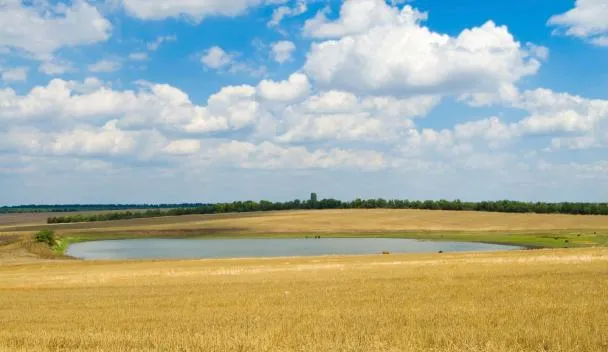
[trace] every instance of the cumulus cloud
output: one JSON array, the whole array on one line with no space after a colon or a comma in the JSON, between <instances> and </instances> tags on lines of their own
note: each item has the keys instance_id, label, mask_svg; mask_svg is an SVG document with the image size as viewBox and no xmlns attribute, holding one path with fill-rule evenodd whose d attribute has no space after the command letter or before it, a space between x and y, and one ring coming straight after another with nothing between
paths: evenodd
<instances>
[{"instance_id":1,"label":"cumulus cloud","mask_svg":"<svg viewBox=\"0 0 608 352\"><path fill-rule=\"evenodd\" d=\"M275 61L279 63L283 63L292 59L292 55L296 48L294 43L290 41L280 41L272 44L272 54Z\"/></svg>"},{"instance_id":2,"label":"cumulus cloud","mask_svg":"<svg viewBox=\"0 0 608 352\"><path fill-rule=\"evenodd\" d=\"M230 65L234 62L234 54L230 54L225 51L220 47L214 46L205 51L200 61L206 66L213 69L218 69L226 67Z\"/></svg>"},{"instance_id":3,"label":"cumulus cloud","mask_svg":"<svg viewBox=\"0 0 608 352\"><path fill-rule=\"evenodd\" d=\"M310 88L310 84L306 75L299 73L294 73L286 81L278 82L267 80L261 81L258 86L258 93L261 98L268 101L285 102L292 102L308 95Z\"/></svg>"},{"instance_id":4,"label":"cumulus cloud","mask_svg":"<svg viewBox=\"0 0 608 352\"><path fill-rule=\"evenodd\" d=\"M97 43L105 41L110 37L112 26L95 7L82 0L76 0L71 5L53 3L46 0L36 1L29 5L25 5L21 0L4 0L0 14L0 49L4 48L13 49L33 56L40 59L50 59L54 52L60 48ZM22 30L12 30L18 27Z\"/></svg>"},{"instance_id":5,"label":"cumulus cloud","mask_svg":"<svg viewBox=\"0 0 608 352\"><path fill-rule=\"evenodd\" d=\"M440 131L452 145L459 141L469 141L480 138L488 142L490 146L497 146L512 139L538 135L552 137L548 150L567 149L584 149L608 146L608 100L594 99L588 99L566 93L559 93L548 89L541 88L522 92L516 91L512 92L503 100L496 101L510 108L521 109L528 114L516 122L507 123L496 117L474 121L456 125L453 130L446 130Z\"/></svg>"},{"instance_id":6,"label":"cumulus cloud","mask_svg":"<svg viewBox=\"0 0 608 352\"><path fill-rule=\"evenodd\" d=\"M513 106L525 109L531 114L517 123L517 129L523 134L559 135L553 138L553 149L565 148L582 149L601 146L608 146L608 100L596 99L589 99L565 93L557 93L547 89L537 89L523 92Z\"/></svg>"},{"instance_id":7,"label":"cumulus cloud","mask_svg":"<svg viewBox=\"0 0 608 352\"><path fill-rule=\"evenodd\" d=\"M548 20L548 25L558 28L553 33L561 34L586 39L591 43L598 46L608 46L608 3L604 0L577 0L574 8L564 13L553 16Z\"/></svg>"},{"instance_id":8,"label":"cumulus cloud","mask_svg":"<svg viewBox=\"0 0 608 352\"><path fill-rule=\"evenodd\" d=\"M17 67L15 68L14 68L3 70L0 69L0 75L3 81L8 83L9 82L25 82L27 79L27 77L29 69L28 67Z\"/></svg>"},{"instance_id":9,"label":"cumulus cloud","mask_svg":"<svg viewBox=\"0 0 608 352\"><path fill-rule=\"evenodd\" d=\"M264 115L264 109L261 102L257 101L256 88L251 86L228 86L209 97L206 105L198 105L191 102L187 94L177 88L164 84L141 83L137 90L114 90L93 77L82 82L54 79L46 86L36 86L26 95L19 95L9 87L0 91L0 121L4 121L3 126L28 125L39 125L43 123L47 129L64 129L78 123L98 125L115 119L117 128L125 130L140 130L155 128L169 134L200 134L240 129L251 125Z\"/></svg>"},{"instance_id":10,"label":"cumulus cloud","mask_svg":"<svg viewBox=\"0 0 608 352\"><path fill-rule=\"evenodd\" d=\"M339 18L334 21L328 20L326 14L326 10L320 10L314 18L306 21L303 29L304 34L316 38L336 38L364 33L375 27L386 26L396 26L406 24L414 25L427 19L427 14L416 10L410 6L406 6L400 11L397 7L389 6L384 0L352 0L344 2L340 10Z\"/></svg>"},{"instance_id":11,"label":"cumulus cloud","mask_svg":"<svg viewBox=\"0 0 608 352\"><path fill-rule=\"evenodd\" d=\"M406 5L401 11L380 0L356 0L343 3L340 17L333 22L318 16L306 25L305 31L313 36L338 38L313 44L303 70L320 85L345 90L385 95L440 94L457 94L491 92L506 84L513 84L523 77L536 73L540 66L538 46L531 50L516 41L505 26L499 26L490 21L479 27L464 30L456 37L433 32L420 24L427 16Z\"/></svg>"},{"instance_id":12,"label":"cumulus cloud","mask_svg":"<svg viewBox=\"0 0 608 352\"><path fill-rule=\"evenodd\" d=\"M278 141L289 143L307 141L367 141L379 143L393 143L404 135L414 125L411 119L426 115L441 99L431 96L419 96L408 99L398 99L390 97L367 97L361 98L351 93L339 91L327 91L311 96L298 104L290 106L282 113L283 119L283 129L279 131Z\"/></svg>"},{"instance_id":13,"label":"cumulus cloud","mask_svg":"<svg viewBox=\"0 0 608 352\"><path fill-rule=\"evenodd\" d=\"M284 18L298 16L304 14L308 9L307 5L306 0L298 0L296 4L292 7L286 6L282 6L277 8L273 11L272 18L268 23L269 27L279 27Z\"/></svg>"},{"instance_id":14,"label":"cumulus cloud","mask_svg":"<svg viewBox=\"0 0 608 352\"><path fill-rule=\"evenodd\" d=\"M337 148L309 149L284 144L307 140L372 140L385 143L390 133L409 124L408 118L424 113L439 100L432 97L419 97L410 101L402 101L388 97L340 97L351 93L339 92L328 92L310 96L310 83L304 74L295 73L283 81L262 80L257 86L227 86L210 96L204 105L194 104L185 92L169 85L141 82L136 90L115 90L94 77L81 82L54 79L46 86L38 86L23 96L9 88L0 90L0 127L4 149L11 148L32 155L73 156L103 158L136 158L142 160L174 155L206 158L207 152L220 155L227 142L216 137L218 133L230 131L245 133L249 141L228 142L230 148L246 146L245 159L233 160L234 165L250 168L348 168L377 169L393 165L378 151ZM261 130L264 123L273 126L274 132L265 135ZM222 162L214 159L213 164Z\"/></svg>"},{"instance_id":15,"label":"cumulus cloud","mask_svg":"<svg viewBox=\"0 0 608 352\"><path fill-rule=\"evenodd\" d=\"M0 149L16 151L32 157L47 156L118 162L128 160L176 162L191 166L226 165L233 167L269 169L342 168L375 170L396 167L404 168L434 160L475 168L492 168L512 161L502 149L517 139L535 135L551 136L550 149L603 147L608 145L608 103L544 89L519 91L518 83L521 78L535 73L548 54L547 48L516 41L506 27L490 22L452 36L431 31L422 24L428 15L407 5L400 9L381 0L351 0L343 4L338 17L330 21L328 13L321 12L305 24L305 34L316 39L301 69L282 79L264 79L255 84L224 86L204 101L194 102L187 93L175 86L139 81L132 89L116 89L96 78L74 81L56 79L23 93L8 88L0 89ZM444 99L451 97L473 106L498 105L524 111L523 118L516 120L495 116L459 123L444 129L419 128L416 124ZM200 62L208 68L229 72L250 72L249 63L238 63L239 54L214 46L204 52ZM280 62L288 61L296 47L289 40L272 44L273 58ZM88 69L99 73L118 69L112 60L102 60ZM155 50L169 37L159 37L148 49ZM144 60L148 54L133 52L129 60Z\"/></svg>"},{"instance_id":16,"label":"cumulus cloud","mask_svg":"<svg viewBox=\"0 0 608 352\"><path fill-rule=\"evenodd\" d=\"M102 127L82 126L54 132L44 131L31 128L14 128L4 133L3 140L4 150L12 148L26 155L39 156L70 156L93 157L121 157L130 156L138 158L148 157L153 152L166 143L163 137L152 131L141 132L125 131L116 128L116 121L111 121Z\"/></svg>"}]
</instances>

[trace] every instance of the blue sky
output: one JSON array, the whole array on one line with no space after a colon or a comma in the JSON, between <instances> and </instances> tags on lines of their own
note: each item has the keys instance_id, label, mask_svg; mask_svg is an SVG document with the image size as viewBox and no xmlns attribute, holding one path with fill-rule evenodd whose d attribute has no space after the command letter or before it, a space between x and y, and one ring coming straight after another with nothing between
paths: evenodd
<instances>
[{"instance_id":1,"label":"blue sky","mask_svg":"<svg viewBox=\"0 0 608 352\"><path fill-rule=\"evenodd\" d=\"M0 204L223 201L250 199L284 200L305 197L314 190L322 196L349 199L360 197L485 200L606 201L608 191L608 0L435 1L331 0L155 0L39 1L0 0Z\"/></svg>"}]
</instances>

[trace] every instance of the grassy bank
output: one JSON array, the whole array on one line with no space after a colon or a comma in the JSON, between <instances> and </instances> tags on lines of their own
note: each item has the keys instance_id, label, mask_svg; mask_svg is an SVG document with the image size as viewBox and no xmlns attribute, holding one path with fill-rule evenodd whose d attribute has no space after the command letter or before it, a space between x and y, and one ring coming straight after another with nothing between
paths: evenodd
<instances>
[{"instance_id":1,"label":"grassy bank","mask_svg":"<svg viewBox=\"0 0 608 352\"><path fill-rule=\"evenodd\" d=\"M608 248L569 249L470 254L444 254L240 260L129 262L65 262L0 266L0 308L1 314L0 350L21 351L91 350L126 351L410 351L600 351L608 349L606 330L608 324Z\"/></svg>"},{"instance_id":2,"label":"grassy bank","mask_svg":"<svg viewBox=\"0 0 608 352\"><path fill-rule=\"evenodd\" d=\"M506 233L486 232L476 233L454 232L433 232L363 233L324 233L319 236L325 238L397 238L442 241L473 242L510 245L514 245L532 249L537 248L571 248L608 245L608 233L578 232L562 231L564 232L538 233ZM213 234L206 233L200 234L193 232L188 234L171 232L155 234L131 232L126 234L116 233L106 233L78 234L62 237L54 249L56 253L63 254L65 250L71 244L91 241L150 238L179 238L202 239L253 239L257 238L261 239L276 238L288 239L299 238L312 238L320 233L253 233Z\"/></svg>"}]
</instances>

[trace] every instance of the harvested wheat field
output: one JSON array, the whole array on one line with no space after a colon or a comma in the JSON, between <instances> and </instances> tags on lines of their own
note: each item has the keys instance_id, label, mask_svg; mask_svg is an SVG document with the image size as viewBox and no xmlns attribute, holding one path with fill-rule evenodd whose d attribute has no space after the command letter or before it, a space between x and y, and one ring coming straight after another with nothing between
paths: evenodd
<instances>
[{"instance_id":1,"label":"harvested wheat field","mask_svg":"<svg viewBox=\"0 0 608 352\"><path fill-rule=\"evenodd\" d=\"M26 221L18 225L4 227L3 231L34 231L41 228L53 228L59 231L76 232L84 230L91 231L166 230L192 230L196 229L227 230L273 233L304 232L331 232L398 231L418 230L431 231L502 231L578 229L608 229L608 216L593 216L550 214L520 214L454 211L411 210L407 209L345 209L346 210L291 211L205 215L195 215L83 223L47 225L40 221L36 224Z\"/></svg>"},{"instance_id":2,"label":"harvested wheat field","mask_svg":"<svg viewBox=\"0 0 608 352\"><path fill-rule=\"evenodd\" d=\"M523 251L480 254L443 254L386 256L138 262L64 262L0 266L0 350L21 351L31 350L180 351L606 351L608 347L608 248Z\"/></svg>"}]
</instances>

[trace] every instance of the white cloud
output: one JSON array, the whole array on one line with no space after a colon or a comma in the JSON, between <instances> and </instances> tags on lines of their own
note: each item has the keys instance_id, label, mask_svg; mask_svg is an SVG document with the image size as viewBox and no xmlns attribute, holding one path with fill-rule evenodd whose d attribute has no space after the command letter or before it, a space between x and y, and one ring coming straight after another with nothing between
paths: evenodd
<instances>
[{"instance_id":1,"label":"white cloud","mask_svg":"<svg viewBox=\"0 0 608 352\"><path fill-rule=\"evenodd\" d=\"M317 38L334 38L365 33L375 27L388 26L413 25L427 19L427 14L418 11L409 6L405 6L401 12L397 7L389 6L384 0L352 0L344 2L340 10L340 17L335 21L331 21L326 18L326 10L319 11L314 18L306 21L303 31L306 35Z\"/></svg>"},{"instance_id":2,"label":"white cloud","mask_svg":"<svg viewBox=\"0 0 608 352\"><path fill-rule=\"evenodd\" d=\"M574 8L562 14L553 16L548 20L548 25L558 27L555 32L589 40L592 44L600 46L608 46L608 2L605 0L577 0Z\"/></svg>"},{"instance_id":3,"label":"white cloud","mask_svg":"<svg viewBox=\"0 0 608 352\"><path fill-rule=\"evenodd\" d=\"M515 135L514 126L503 123L498 117L492 117L490 118L458 124L454 127L454 137L459 140L468 140L476 138L482 138L490 142L495 145L501 141L510 139Z\"/></svg>"},{"instance_id":4,"label":"white cloud","mask_svg":"<svg viewBox=\"0 0 608 352\"><path fill-rule=\"evenodd\" d=\"M280 82L265 80L261 81L258 86L258 93L261 98L265 100L279 102L292 102L296 100L304 98L308 95L310 88L310 84L306 75L299 73L295 73L290 76L288 80Z\"/></svg>"},{"instance_id":5,"label":"white cloud","mask_svg":"<svg viewBox=\"0 0 608 352\"><path fill-rule=\"evenodd\" d=\"M321 169L350 168L372 171L390 167L390 164L381 153L373 151L357 151L335 148L328 150L319 149L311 151L303 147L286 147L277 145L270 142L264 142L258 145L247 142L232 141L232 142L222 144L212 151L212 158L216 160L229 161L243 168L254 169L304 169L317 168Z\"/></svg>"},{"instance_id":6,"label":"white cloud","mask_svg":"<svg viewBox=\"0 0 608 352\"><path fill-rule=\"evenodd\" d=\"M360 98L351 93L338 91L326 91L310 97L301 103L287 107L284 111L280 112L283 121L278 133L277 141L288 143L307 141L366 141L378 143L391 144L402 138L407 131L413 127L413 118L426 115L439 101L437 97L427 96L420 96L401 100L390 97L368 97Z\"/></svg>"},{"instance_id":7,"label":"white cloud","mask_svg":"<svg viewBox=\"0 0 608 352\"><path fill-rule=\"evenodd\" d=\"M0 14L0 48L7 48L19 50L41 59L49 59L56 50L65 47L71 47L102 42L109 38L112 27L109 21L104 18L95 7L82 0L76 0L70 6L63 3L54 4L44 0L34 2L28 6L23 4L21 0L4 0ZM18 27L21 30L13 30Z\"/></svg>"},{"instance_id":8,"label":"white cloud","mask_svg":"<svg viewBox=\"0 0 608 352\"><path fill-rule=\"evenodd\" d=\"M5 70L4 71L0 70L2 80L6 82L25 82L27 79L27 77L29 69L28 67L18 67L14 68Z\"/></svg>"},{"instance_id":9,"label":"white cloud","mask_svg":"<svg viewBox=\"0 0 608 352\"><path fill-rule=\"evenodd\" d=\"M213 46L205 51L200 61L206 66L213 69L220 69L230 65L234 62L234 54L230 54L225 51L220 47Z\"/></svg>"},{"instance_id":10,"label":"white cloud","mask_svg":"<svg viewBox=\"0 0 608 352\"><path fill-rule=\"evenodd\" d=\"M141 83L137 90L115 91L93 77L81 82L54 79L46 86L35 87L28 94L21 96L11 89L0 90L0 123L7 131L3 137L3 149L15 148L29 155L40 155L153 159L155 154L193 156L221 151L223 142L213 137L215 133L238 130L254 142L237 142L251 148L242 159L234 160L237 166L249 168L349 168L378 169L392 165L379 152L336 148L312 150L299 147L286 146L285 143L309 140L368 140L385 143L397 131L411 125L410 118L424 113L439 101L434 97L417 97L407 101L386 97L342 97L352 93L329 92L309 97L310 85L305 75L298 73L292 75L285 81L263 81L256 87L246 85L225 87L210 97L205 105L192 104L187 94L172 86L161 84ZM351 103L336 103L335 100L353 101ZM263 130L264 123L271 127L268 131Z\"/></svg>"},{"instance_id":11,"label":"white cloud","mask_svg":"<svg viewBox=\"0 0 608 352\"><path fill-rule=\"evenodd\" d=\"M582 116L573 111L566 110L549 114L534 114L521 120L517 125L521 131L530 134L551 134L563 132L566 133L580 133L592 130L595 124L595 117L587 115Z\"/></svg>"},{"instance_id":12,"label":"white cloud","mask_svg":"<svg viewBox=\"0 0 608 352\"><path fill-rule=\"evenodd\" d=\"M268 27L278 27L281 23L284 18L289 17L293 17L298 16L305 13L308 9L307 5L306 0L298 0L296 4L293 7L283 6L277 8L273 11L272 18L268 23Z\"/></svg>"},{"instance_id":13,"label":"white cloud","mask_svg":"<svg viewBox=\"0 0 608 352\"><path fill-rule=\"evenodd\" d=\"M213 95L208 99L207 110L209 115L227 121L226 125L229 125L231 129L240 129L252 125L258 120L260 116L264 114L261 104L255 100L256 89L253 86L243 85L241 86L230 86L224 87L217 93Z\"/></svg>"},{"instance_id":14,"label":"white cloud","mask_svg":"<svg viewBox=\"0 0 608 352\"><path fill-rule=\"evenodd\" d=\"M171 141L164 149L165 152L172 155L191 155L196 153L200 151L201 145L200 140L186 139Z\"/></svg>"},{"instance_id":15,"label":"white cloud","mask_svg":"<svg viewBox=\"0 0 608 352\"><path fill-rule=\"evenodd\" d=\"M70 62L54 59L54 60L43 62L39 67L39 72L43 73L50 76L61 75L65 73L70 72L75 70L73 66Z\"/></svg>"},{"instance_id":16,"label":"white cloud","mask_svg":"<svg viewBox=\"0 0 608 352\"><path fill-rule=\"evenodd\" d=\"M494 117L492 121L466 126L469 130L475 126L476 133L494 133L494 140L521 137L536 135L552 136L551 149L567 148L572 149L583 149L604 146L608 146L608 100L594 99L589 99L565 93L558 93L551 90L542 88L520 92L515 87L507 93L499 93L489 97L477 96L469 103L473 105L486 105L484 103L501 103L511 108L522 109L530 113L521 120L505 125Z\"/></svg>"},{"instance_id":17,"label":"white cloud","mask_svg":"<svg viewBox=\"0 0 608 352\"><path fill-rule=\"evenodd\" d=\"M56 132L48 132L35 129L12 129L3 135L4 148L11 147L26 155L41 156L68 156L97 157L110 157L133 156L139 158L147 158L166 144L165 138L154 132L142 132L122 131L116 128L116 121L111 121L99 128L88 126L83 126Z\"/></svg>"},{"instance_id":18,"label":"white cloud","mask_svg":"<svg viewBox=\"0 0 608 352\"><path fill-rule=\"evenodd\" d=\"M90 78L82 82L54 79L46 86L35 86L27 95L19 95L10 88L0 89L0 122L0 126L21 126L45 124L45 129L65 129L82 123L99 125L115 119L117 128L128 130L142 130L154 128L169 134L201 134L242 129L252 125L267 114L261 100L257 100L257 88L250 86L228 86L209 97L206 105L194 105L184 92L170 85L145 83L140 85L136 91L130 90L118 91L110 88L95 78Z\"/></svg>"},{"instance_id":19,"label":"white cloud","mask_svg":"<svg viewBox=\"0 0 608 352\"><path fill-rule=\"evenodd\" d=\"M253 63L248 61L242 62L237 61L237 57L241 54L232 52L227 52L219 46L214 46L204 51L201 57L201 63L206 67L212 69L232 73L230 74L244 73L254 77L260 77L266 73L266 67L264 66L255 67Z\"/></svg>"},{"instance_id":20,"label":"white cloud","mask_svg":"<svg viewBox=\"0 0 608 352\"><path fill-rule=\"evenodd\" d=\"M173 0L169 2L162 0L122 0L123 4L127 12L141 19L150 20L159 20L171 17L175 17L186 16L196 22L201 22L204 18L212 16L225 16L232 17L240 15L244 13L251 8L266 4L279 4L284 3L288 0Z\"/></svg>"},{"instance_id":21,"label":"white cloud","mask_svg":"<svg viewBox=\"0 0 608 352\"><path fill-rule=\"evenodd\" d=\"M120 130L116 128L114 123L110 122L101 129L85 128L78 128L73 130L55 134L48 145L52 154L59 155L115 155L123 155L132 152L136 145L136 140L132 134Z\"/></svg>"},{"instance_id":22,"label":"white cloud","mask_svg":"<svg viewBox=\"0 0 608 352\"><path fill-rule=\"evenodd\" d=\"M292 55L296 48L294 43L290 41L280 41L272 44L272 52L274 60L279 63L283 63L292 59Z\"/></svg>"},{"instance_id":23,"label":"white cloud","mask_svg":"<svg viewBox=\"0 0 608 352\"><path fill-rule=\"evenodd\" d=\"M395 125L384 121L378 117L371 117L364 112L353 114L345 114L341 113L331 114L317 114L299 115L288 111L285 132L277 138L281 143L289 143L309 141L330 141L335 142L356 141L385 142L390 140L394 141L398 136Z\"/></svg>"},{"instance_id":24,"label":"white cloud","mask_svg":"<svg viewBox=\"0 0 608 352\"><path fill-rule=\"evenodd\" d=\"M148 50L153 51L157 51L163 43L173 42L177 40L177 37L174 35L167 35L165 36L160 36L158 37L153 41L147 44L147 46Z\"/></svg>"},{"instance_id":25,"label":"white cloud","mask_svg":"<svg viewBox=\"0 0 608 352\"><path fill-rule=\"evenodd\" d=\"M97 73L101 72L106 73L118 71L121 67L121 63L117 61L108 59L103 59L93 64L88 66L89 71Z\"/></svg>"},{"instance_id":26,"label":"white cloud","mask_svg":"<svg viewBox=\"0 0 608 352\"><path fill-rule=\"evenodd\" d=\"M128 58L133 61L144 61L148 60L148 54L145 52L134 52L130 54Z\"/></svg>"},{"instance_id":27,"label":"white cloud","mask_svg":"<svg viewBox=\"0 0 608 352\"><path fill-rule=\"evenodd\" d=\"M506 84L512 84L525 76L535 74L540 66L537 46L532 50L525 49L515 40L506 27L497 25L490 21L480 27L465 30L455 37L433 32L418 23L427 16L407 6L400 11L379 0L356 0L343 3L341 17L331 23L324 19L308 25L308 31L315 36L343 36L338 39L313 44L303 70L320 85L336 89L384 95L441 94L456 94L493 92ZM358 21L364 17L368 20Z\"/></svg>"},{"instance_id":28,"label":"white cloud","mask_svg":"<svg viewBox=\"0 0 608 352\"><path fill-rule=\"evenodd\" d=\"M588 99L564 93L557 93L547 89L537 89L522 93L518 101L512 105L528 110L532 114L517 123L518 130L524 134L573 134L595 138L602 133L608 133L608 100Z\"/></svg>"}]
</instances>

